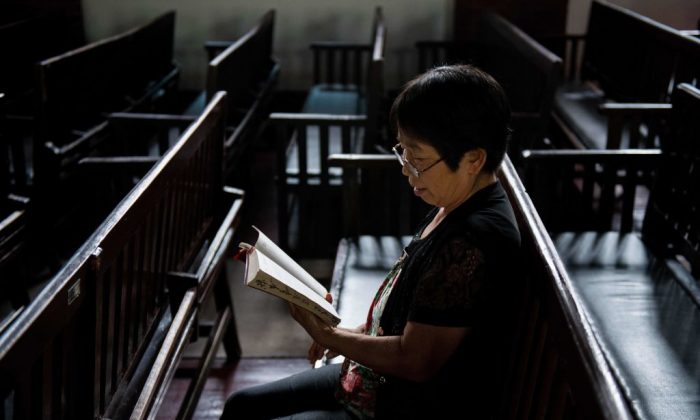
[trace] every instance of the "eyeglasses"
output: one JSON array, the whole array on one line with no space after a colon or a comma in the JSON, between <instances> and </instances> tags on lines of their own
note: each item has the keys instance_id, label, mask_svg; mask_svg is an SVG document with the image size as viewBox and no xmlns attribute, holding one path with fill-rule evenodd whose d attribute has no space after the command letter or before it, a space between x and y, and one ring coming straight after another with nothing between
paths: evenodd
<instances>
[{"instance_id":1,"label":"eyeglasses","mask_svg":"<svg viewBox=\"0 0 700 420\"><path fill-rule=\"evenodd\" d=\"M436 165L444 159L442 157L425 168L421 170L419 169L405 157L406 155L405 149L398 142L392 149L402 167L406 167L410 174L416 178L420 178L422 174L430 169Z\"/></svg>"}]
</instances>

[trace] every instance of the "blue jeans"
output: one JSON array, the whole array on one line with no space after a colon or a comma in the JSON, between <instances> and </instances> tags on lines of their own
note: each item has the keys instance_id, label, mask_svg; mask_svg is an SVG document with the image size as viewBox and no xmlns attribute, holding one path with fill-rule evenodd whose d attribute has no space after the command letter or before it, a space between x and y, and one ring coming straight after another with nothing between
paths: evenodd
<instances>
[{"instance_id":1,"label":"blue jeans","mask_svg":"<svg viewBox=\"0 0 700 420\"><path fill-rule=\"evenodd\" d=\"M266 419L279 418L300 420L327 419L351 419L355 418L335 399L334 394L339 382L341 364L332 364L316 369L311 369L273 382L252 387L235 392L227 400L221 419L225 420L234 419Z\"/></svg>"}]
</instances>

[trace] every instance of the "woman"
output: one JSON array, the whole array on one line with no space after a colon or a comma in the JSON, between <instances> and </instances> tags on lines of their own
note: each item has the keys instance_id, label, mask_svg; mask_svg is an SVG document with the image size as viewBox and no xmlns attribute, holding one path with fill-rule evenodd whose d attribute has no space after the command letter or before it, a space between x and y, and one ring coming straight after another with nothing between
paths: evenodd
<instances>
[{"instance_id":1,"label":"woman","mask_svg":"<svg viewBox=\"0 0 700 420\"><path fill-rule=\"evenodd\" d=\"M415 194L433 206L416 235L379 289L370 309L367 324L353 330L328 326L311 313L291 305L290 312L315 341L308 354L313 362L326 350L345 356L344 364L327 366L234 394L228 401L223 417L260 418L291 416L298 418L441 418L456 411L462 417L480 418L491 417L497 412L508 336L512 270L516 266L520 238L511 208L495 174L506 152L509 133L510 110L503 90L492 77L470 65L436 67L408 83L393 104L390 117L399 142L393 149Z\"/></svg>"}]
</instances>

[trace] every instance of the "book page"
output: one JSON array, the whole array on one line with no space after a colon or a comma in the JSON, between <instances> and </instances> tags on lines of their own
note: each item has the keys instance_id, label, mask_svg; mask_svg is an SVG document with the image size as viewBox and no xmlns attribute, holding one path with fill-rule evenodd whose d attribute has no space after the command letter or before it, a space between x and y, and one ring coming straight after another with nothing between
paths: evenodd
<instances>
[{"instance_id":1,"label":"book page","mask_svg":"<svg viewBox=\"0 0 700 420\"><path fill-rule=\"evenodd\" d=\"M262 253L277 263L281 267L308 287L324 299L327 292L325 288L295 261L292 259L280 248L257 228L258 227L252 226L258 233L258 237L255 246Z\"/></svg>"},{"instance_id":2,"label":"book page","mask_svg":"<svg viewBox=\"0 0 700 420\"><path fill-rule=\"evenodd\" d=\"M250 264L247 268L247 276L248 285L262 290L282 298L304 308L310 310L320 316L332 325L336 325L341 319L333 306L323 298L280 266L257 250L251 253L249 260ZM260 274L254 275L259 270Z\"/></svg>"}]
</instances>

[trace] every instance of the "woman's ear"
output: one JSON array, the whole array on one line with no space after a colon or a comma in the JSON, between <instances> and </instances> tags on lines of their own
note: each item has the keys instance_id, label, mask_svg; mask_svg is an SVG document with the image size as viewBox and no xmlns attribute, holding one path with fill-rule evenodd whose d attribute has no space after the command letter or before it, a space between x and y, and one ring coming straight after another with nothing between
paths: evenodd
<instances>
[{"instance_id":1,"label":"woman's ear","mask_svg":"<svg viewBox=\"0 0 700 420\"><path fill-rule=\"evenodd\" d=\"M482 169L486 161L487 153L484 148L479 148L466 152L462 160L462 164L464 164L469 174L474 175L478 174Z\"/></svg>"}]
</instances>

